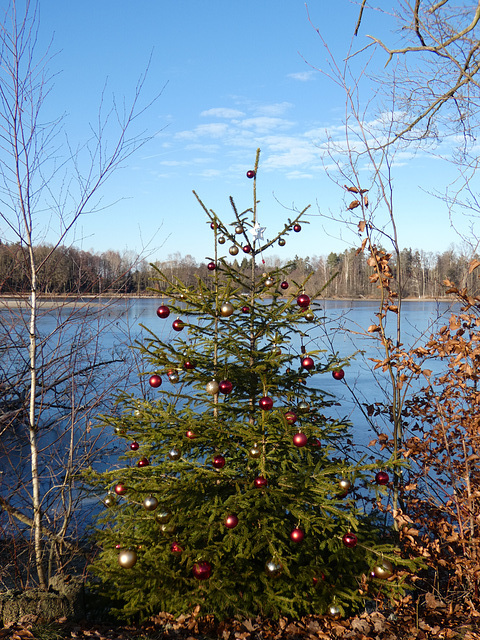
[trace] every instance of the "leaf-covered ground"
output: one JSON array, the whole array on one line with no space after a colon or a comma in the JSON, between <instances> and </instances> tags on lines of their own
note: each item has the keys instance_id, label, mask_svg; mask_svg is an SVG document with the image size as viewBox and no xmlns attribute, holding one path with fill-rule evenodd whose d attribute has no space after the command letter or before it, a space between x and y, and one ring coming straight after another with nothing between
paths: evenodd
<instances>
[{"instance_id":1,"label":"leaf-covered ground","mask_svg":"<svg viewBox=\"0 0 480 640\"><path fill-rule=\"evenodd\" d=\"M78 640L94 639L101 640L214 640L286 640L303 639L307 640L328 639L362 640L366 639L385 640L400 640L442 638L456 640L480 640L480 613L468 611L461 606L448 607L436 601L432 594L420 611L411 605L389 615L379 612L366 613L347 619L334 619L324 616L311 616L298 621L283 619L275 622L263 619L215 623L210 618L181 617L176 619L166 614L161 614L138 626L122 626L85 623L72 623L64 619L46 625L28 615L19 623L0 631L0 640L60 640L70 638Z\"/></svg>"}]
</instances>

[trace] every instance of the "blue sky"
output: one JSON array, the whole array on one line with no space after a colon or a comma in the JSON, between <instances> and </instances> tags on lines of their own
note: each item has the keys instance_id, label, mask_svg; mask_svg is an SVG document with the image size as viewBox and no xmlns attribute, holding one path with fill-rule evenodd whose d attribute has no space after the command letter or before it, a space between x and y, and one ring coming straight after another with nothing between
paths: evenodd
<instances>
[{"instance_id":1,"label":"blue sky","mask_svg":"<svg viewBox=\"0 0 480 640\"><path fill-rule=\"evenodd\" d=\"M202 260L212 253L209 230L191 189L195 189L206 204L228 223L231 219L228 199L231 194L241 209L251 206L252 184L244 174L252 166L258 146L262 151L258 180L259 220L267 229L266 237L277 232L291 213L287 208L311 205L310 225L288 239L286 247L275 252L282 257L322 255L349 248L357 240L338 223L323 219L318 213L336 216L345 209L344 191L327 176L325 149L327 137L343 138L344 92L317 69L325 67L325 49L314 27L318 27L334 54L341 58L348 52L359 7L347 0L311 0L308 5L311 23L303 0L214 0L208 3L197 0L141 0L133 4L124 0L84 0L80 2L40 1L41 31L40 46L53 35L51 70L57 75L46 106L49 113L65 114L64 126L74 145L87 138L90 122L95 121L101 93L107 79L106 99L114 92L118 101L131 99L138 79L152 56L142 98L146 104L160 89L163 93L135 125L153 136L103 188L101 204L115 203L106 210L81 218L73 241L86 250L104 251L109 249L139 251L146 244L152 252L149 259L162 259L177 252ZM424 152L405 152L397 158L393 172L396 214L401 245L441 252L457 241L443 204L425 192L440 189L452 177L446 164ZM367 14L354 46L365 46L367 33L381 33L388 37L388 21L377 13ZM371 89L367 84L362 99L369 100ZM379 51L377 57L379 69L386 59Z\"/></svg>"}]
</instances>

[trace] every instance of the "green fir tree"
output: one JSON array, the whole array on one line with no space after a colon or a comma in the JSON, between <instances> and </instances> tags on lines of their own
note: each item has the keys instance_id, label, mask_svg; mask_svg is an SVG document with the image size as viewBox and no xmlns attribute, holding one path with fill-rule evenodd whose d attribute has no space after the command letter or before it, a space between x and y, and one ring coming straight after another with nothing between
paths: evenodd
<instances>
[{"instance_id":1,"label":"green fir tree","mask_svg":"<svg viewBox=\"0 0 480 640\"><path fill-rule=\"evenodd\" d=\"M140 347L152 390L148 397L121 397L121 415L104 418L128 444L123 467L101 473L90 472L88 481L107 490L104 509L98 522L97 540L101 550L92 570L102 579L102 589L124 601L122 612L127 617L164 611L177 615L196 610L219 618L316 614L345 615L383 593L392 596L403 591L404 565L375 508L365 510L361 495L372 498L370 505L385 492L389 477L384 467L359 463L348 449L348 425L327 415L335 399L319 389L322 375L333 375L342 384L346 363L317 349L308 351L304 345L311 330L323 322L314 296L305 294L305 283L288 282L288 268L263 274L261 254L273 245L285 245L285 236L301 229L307 209L290 219L272 240L265 240L257 216L256 184L259 158L258 151L254 169L247 173L253 184L253 206L240 213L231 198L234 222L227 225L197 197L213 230L215 254L209 259L210 280L189 288L159 272L158 277L165 299L157 311L160 323L173 321L173 334L164 341L152 333ZM221 254L228 246L230 255L244 254L249 260L247 269L235 266Z\"/></svg>"}]
</instances>

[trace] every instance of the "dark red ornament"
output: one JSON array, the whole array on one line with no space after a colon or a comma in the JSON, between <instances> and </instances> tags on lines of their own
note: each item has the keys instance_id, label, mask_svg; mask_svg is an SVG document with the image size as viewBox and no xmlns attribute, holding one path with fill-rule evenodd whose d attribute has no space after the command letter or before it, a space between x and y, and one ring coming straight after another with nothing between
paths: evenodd
<instances>
[{"instance_id":1,"label":"dark red ornament","mask_svg":"<svg viewBox=\"0 0 480 640\"><path fill-rule=\"evenodd\" d=\"M285 413L285 418L288 424L294 424L297 420L297 416L293 411L289 411Z\"/></svg>"},{"instance_id":2,"label":"dark red ornament","mask_svg":"<svg viewBox=\"0 0 480 640\"><path fill-rule=\"evenodd\" d=\"M298 306L304 309L308 307L310 304L310 297L306 294L300 294L297 298L297 302Z\"/></svg>"},{"instance_id":3,"label":"dark red ornament","mask_svg":"<svg viewBox=\"0 0 480 640\"><path fill-rule=\"evenodd\" d=\"M228 514L224 522L225 527L231 529L235 528L238 524L239 520L236 514Z\"/></svg>"},{"instance_id":4,"label":"dark red ornament","mask_svg":"<svg viewBox=\"0 0 480 640\"><path fill-rule=\"evenodd\" d=\"M262 410L268 410L272 409L273 405L273 401L270 397L266 396L263 396L259 401L259 405Z\"/></svg>"},{"instance_id":5,"label":"dark red ornament","mask_svg":"<svg viewBox=\"0 0 480 640\"><path fill-rule=\"evenodd\" d=\"M122 483L119 483L115 485L114 490L117 495L125 495L127 491L127 490L126 486Z\"/></svg>"},{"instance_id":6,"label":"dark red ornament","mask_svg":"<svg viewBox=\"0 0 480 640\"><path fill-rule=\"evenodd\" d=\"M265 477L261 476L257 476L254 481L254 486L257 488L262 488L267 486L268 485L268 481Z\"/></svg>"},{"instance_id":7,"label":"dark red ornament","mask_svg":"<svg viewBox=\"0 0 480 640\"><path fill-rule=\"evenodd\" d=\"M213 262L209 262L207 266L208 270L213 271L216 269L216 264Z\"/></svg>"},{"instance_id":8,"label":"dark red ornament","mask_svg":"<svg viewBox=\"0 0 480 640\"><path fill-rule=\"evenodd\" d=\"M241 309L242 313L246 313L244 314L250 313L250 307L246 305L244 305Z\"/></svg>"},{"instance_id":9,"label":"dark red ornament","mask_svg":"<svg viewBox=\"0 0 480 640\"><path fill-rule=\"evenodd\" d=\"M167 318L170 314L170 310L168 306L164 305L162 305L158 307L157 312L156 312L158 317L163 319Z\"/></svg>"},{"instance_id":10,"label":"dark red ornament","mask_svg":"<svg viewBox=\"0 0 480 640\"><path fill-rule=\"evenodd\" d=\"M196 435L193 431L189 430L187 430L186 435L186 437L193 440L194 438L195 440L197 436Z\"/></svg>"},{"instance_id":11,"label":"dark red ornament","mask_svg":"<svg viewBox=\"0 0 480 640\"><path fill-rule=\"evenodd\" d=\"M242 249L243 249L244 253L250 253L252 249L251 245L247 244L248 245L244 245Z\"/></svg>"},{"instance_id":12,"label":"dark red ornament","mask_svg":"<svg viewBox=\"0 0 480 640\"><path fill-rule=\"evenodd\" d=\"M248 170L246 174L247 178L251 179L255 177L256 173L254 170Z\"/></svg>"},{"instance_id":13,"label":"dark red ornament","mask_svg":"<svg viewBox=\"0 0 480 640\"><path fill-rule=\"evenodd\" d=\"M297 233L301 231L301 225L297 223L293 226L293 228L294 232L298 232Z\"/></svg>"},{"instance_id":14,"label":"dark red ornament","mask_svg":"<svg viewBox=\"0 0 480 640\"><path fill-rule=\"evenodd\" d=\"M215 469L222 469L225 465L226 461L223 455L218 455L213 458L212 464Z\"/></svg>"},{"instance_id":15,"label":"dark red ornament","mask_svg":"<svg viewBox=\"0 0 480 640\"><path fill-rule=\"evenodd\" d=\"M230 393L233 389L233 384L228 380L223 380L219 382L219 391L224 394L226 395Z\"/></svg>"},{"instance_id":16,"label":"dark red ornament","mask_svg":"<svg viewBox=\"0 0 480 640\"><path fill-rule=\"evenodd\" d=\"M212 569L211 564L205 561L203 562L199 562L194 564L192 571L194 577L199 580L204 580L208 579L211 575Z\"/></svg>"},{"instance_id":17,"label":"dark red ornament","mask_svg":"<svg viewBox=\"0 0 480 640\"><path fill-rule=\"evenodd\" d=\"M306 369L307 370L311 370L313 369L315 365L314 361L311 357L307 356L302 359L302 368Z\"/></svg>"},{"instance_id":18,"label":"dark red ornament","mask_svg":"<svg viewBox=\"0 0 480 640\"><path fill-rule=\"evenodd\" d=\"M140 446L138 442L135 441L130 444L130 449L133 451L137 451L139 449L139 445Z\"/></svg>"},{"instance_id":19,"label":"dark red ornament","mask_svg":"<svg viewBox=\"0 0 480 640\"><path fill-rule=\"evenodd\" d=\"M343 379L345 374L343 369L337 369L332 372L332 375L334 379L339 381Z\"/></svg>"},{"instance_id":20,"label":"dark red ornament","mask_svg":"<svg viewBox=\"0 0 480 640\"><path fill-rule=\"evenodd\" d=\"M288 289L289 285L290 284L286 281L282 281L280 285L281 289L285 290Z\"/></svg>"},{"instance_id":21,"label":"dark red ornament","mask_svg":"<svg viewBox=\"0 0 480 640\"><path fill-rule=\"evenodd\" d=\"M186 360L184 363L183 367L187 370L191 370L195 369L196 365L196 361L194 360Z\"/></svg>"},{"instance_id":22,"label":"dark red ornament","mask_svg":"<svg viewBox=\"0 0 480 640\"><path fill-rule=\"evenodd\" d=\"M181 320L178 318L172 323L172 327L174 330L179 332L182 331L185 326L185 323Z\"/></svg>"},{"instance_id":23,"label":"dark red ornament","mask_svg":"<svg viewBox=\"0 0 480 640\"><path fill-rule=\"evenodd\" d=\"M353 548L357 545L358 541L357 537L355 534L351 533L347 533L343 536L342 540L343 544L348 548Z\"/></svg>"},{"instance_id":24,"label":"dark red ornament","mask_svg":"<svg viewBox=\"0 0 480 640\"><path fill-rule=\"evenodd\" d=\"M143 458L139 460L137 464L138 464L139 467L145 467L149 465L150 463L148 459L149 458L144 457Z\"/></svg>"},{"instance_id":25,"label":"dark red ornament","mask_svg":"<svg viewBox=\"0 0 480 640\"><path fill-rule=\"evenodd\" d=\"M171 552L176 555L180 555L183 553L183 549L178 543L174 541L171 545Z\"/></svg>"},{"instance_id":26,"label":"dark red ornament","mask_svg":"<svg viewBox=\"0 0 480 640\"><path fill-rule=\"evenodd\" d=\"M291 531L290 535L290 539L294 542L298 543L302 542L305 536L304 531L298 528L296 528Z\"/></svg>"},{"instance_id":27,"label":"dark red ornament","mask_svg":"<svg viewBox=\"0 0 480 640\"><path fill-rule=\"evenodd\" d=\"M307 444L308 440L307 436L303 433L299 432L294 435L293 440L293 444L298 447L303 447Z\"/></svg>"},{"instance_id":28,"label":"dark red ornament","mask_svg":"<svg viewBox=\"0 0 480 640\"><path fill-rule=\"evenodd\" d=\"M149 383L151 387L156 388L157 388L162 384L162 380L160 376L156 374L153 374L149 379Z\"/></svg>"},{"instance_id":29,"label":"dark red ornament","mask_svg":"<svg viewBox=\"0 0 480 640\"><path fill-rule=\"evenodd\" d=\"M389 474L384 471L380 471L376 473L375 478L376 483L380 485L387 485L389 481Z\"/></svg>"}]
</instances>

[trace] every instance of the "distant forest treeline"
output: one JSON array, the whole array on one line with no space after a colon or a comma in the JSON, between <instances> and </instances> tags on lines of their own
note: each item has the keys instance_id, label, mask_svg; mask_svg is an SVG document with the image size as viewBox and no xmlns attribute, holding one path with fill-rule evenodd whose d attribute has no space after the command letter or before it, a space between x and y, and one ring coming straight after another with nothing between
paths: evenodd
<instances>
[{"instance_id":1,"label":"distant forest treeline","mask_svg":"<svg viewBox=\"0 0 480 640\"><path fill-rule=\"evenodd\" d=\"M70 247L61 246L54 249L46 244L35 248L35 260L39 266L53 250L53 259L48 260L40 271L36 289L39 293L60 295L99 294L103 293L140 295L152 293L149 289L162 287L156 279L158 274L147 260L137 258L128 252L122 254L112 250L102 253L94 253ZM373 270L367 264L366 256L352 248L340 253L331 252L327 257L296 257L289 262L289 278L293 281L300 282L310 275L306 293L312 293L322 288L326 282L330 282L324 291L325 297L346 297L351 298L376 297L377 288L368 280ZM471 259L454 249L437 253L408 249L401 250L400 263L403 284L402 297L441 297L445 292L444 280L448 279L458 286L468 285L474 294L478 289L476 272L468 275L468 265ZM0 244L0 295L18 294L30 288L25 248L18 244ZM170 278L177 277L188 286L194 286L198 277L207 282L212 279L206 261L199 263L190 255L183 256L178 252L154 264ZM259 272L269 272L285 264L275 256L258 265ZM242 268L249 268L250 259L246 256L236 262ZM396 261L392 259L394 275L398 267Z\"/></svg>"}]
</instances>

